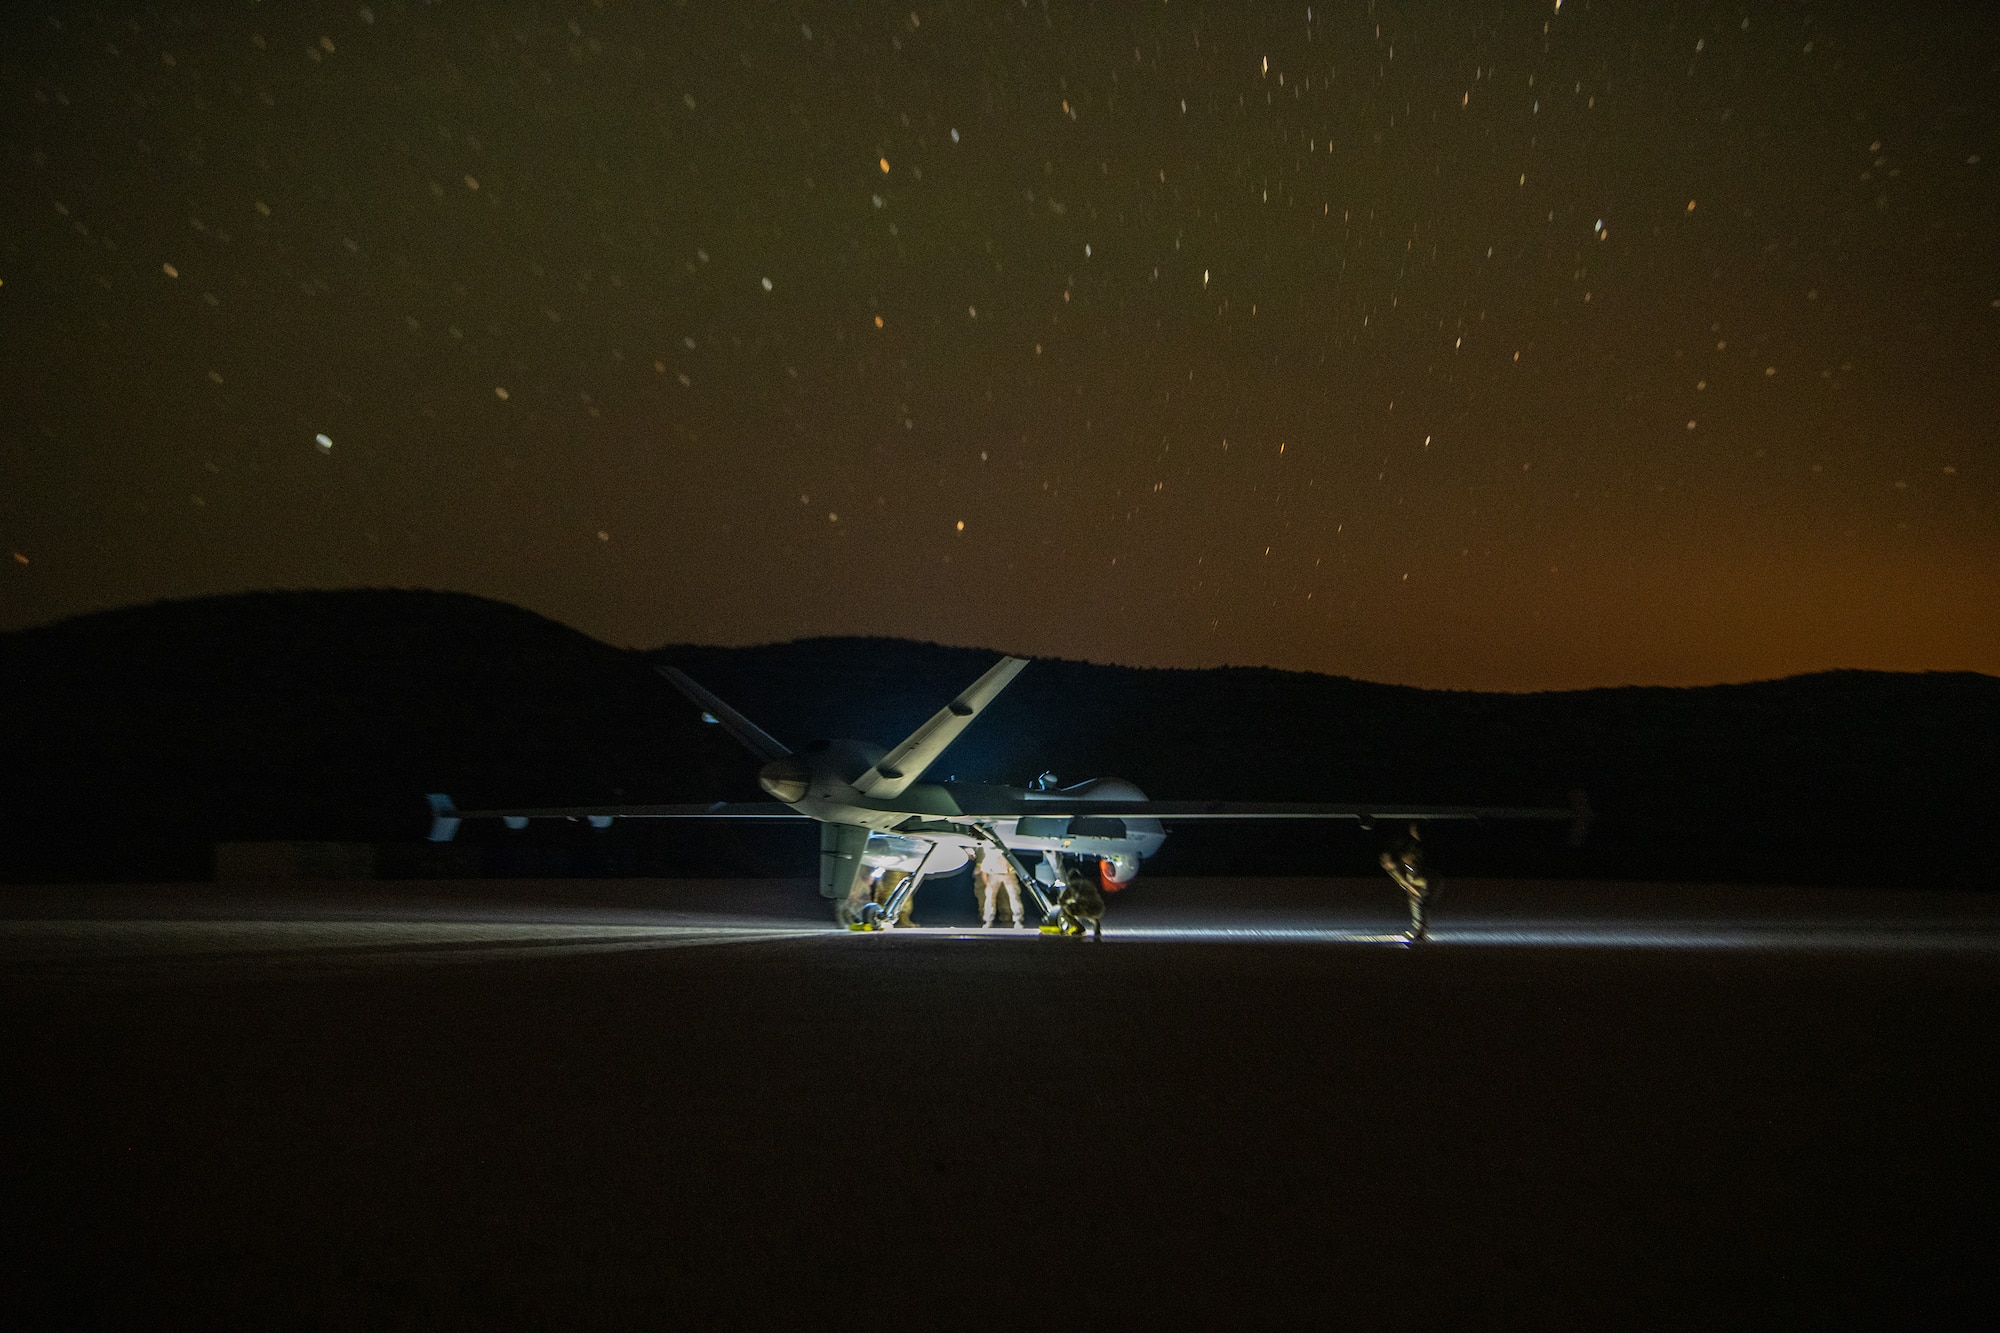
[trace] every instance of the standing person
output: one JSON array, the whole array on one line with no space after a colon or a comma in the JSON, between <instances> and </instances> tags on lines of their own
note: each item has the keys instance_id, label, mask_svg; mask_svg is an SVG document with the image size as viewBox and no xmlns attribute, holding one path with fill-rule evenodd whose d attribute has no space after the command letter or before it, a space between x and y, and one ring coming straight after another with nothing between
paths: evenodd
<instances>
[{"instance_id":1,"label":"standing person","mask_svg":"<svg viewBox=\"0 0 2000 1333\"><path fill-rule=\"evenodd\" d=\"M1013 928L1019 929L1025 925L1021 888L1011 865L998 848L986 847L975 865L976 892L980 901L983 928L992 928L995 919L999 892L1004 888L1009 900Z\"/></svg>"},{"instance_id":2,"label":"standing person","mask_svg":"<svg viewBox=\"0 0 2000 1333\"><path fill-rule=\"evenodd\" d=\"M1428 938L1425 910L1432 889L1424 871L1420 829L1416 823L1411 823L1404 834L1398 836L1380 856L1380 863L1390 876L1406 892L1411 922L1405 934L1406 943L1413 944Z\"/></svg>"}]
</instances>

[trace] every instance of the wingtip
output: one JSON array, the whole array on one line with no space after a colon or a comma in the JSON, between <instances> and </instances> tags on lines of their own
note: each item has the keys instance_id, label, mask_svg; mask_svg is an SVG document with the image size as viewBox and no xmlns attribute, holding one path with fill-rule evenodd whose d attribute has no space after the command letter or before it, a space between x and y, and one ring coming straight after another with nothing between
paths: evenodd
<instances>
[{"instance_id":1,"label":"wingtip","mask_svg":"<svg viewBox=\"0 0 2000 1333\"><path fill-rule=\"evenodd\" d=\"M447 793L429 793L426 798L432 817L428 840L434 842L451 842L462 823L453 799Z\"/></svg>"}]
</instances>

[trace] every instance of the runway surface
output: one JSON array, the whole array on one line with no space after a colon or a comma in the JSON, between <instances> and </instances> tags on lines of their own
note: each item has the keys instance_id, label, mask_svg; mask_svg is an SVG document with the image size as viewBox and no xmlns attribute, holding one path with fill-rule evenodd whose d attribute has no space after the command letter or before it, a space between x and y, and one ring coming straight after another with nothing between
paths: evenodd
<instances>
[{"instance_id":1,"label":"runway surface","mask_svg":"<svg viewBox=\"0 0 2000 1333\"><path fill-rule=\"evenodd\" d=\"M1144 881L1114 902L1103 946L975 926L968 897L923 900L924 930L862 936L826 929L810 884L608 881L9 889L0 900L0 1075L6 1110L0 1286L49 1325L526 1326L1350 1323L1365 1326L1648 1326L1977 1322L1995 1306L2000 913L1986 897L1647 885L1450 883L1428 948L1395 947L1401 896L1374 881Z\"/></svg>"},{"instance_id":2,"label":"runway surface","mask_svg":"<svg viewBox=\"0 0 2000 1333\"><path fill-rule=\"evenodd\" d=\"M1010 929L1004 904L996 928L982 929L966 885L950 881L920 898L921 928L860 937L833 929L826 906L804 881L510 881L426 883L392 882L15 889L0 904L0 964L46 972L271 965L344 969L817 939L877 947L918 939L1044 944L1030 903L1027 929ZM1620 883L1468 881L1451 884L1431 909L1428 949L1623 949L1965 953L2000 954L2000 895L1896 893ZM1400 893L1382 880L1214 880L1148 881L1110 901L1105 943L1169 943L1403 946L1407 918Z\"/></svg>"}]
</instances>

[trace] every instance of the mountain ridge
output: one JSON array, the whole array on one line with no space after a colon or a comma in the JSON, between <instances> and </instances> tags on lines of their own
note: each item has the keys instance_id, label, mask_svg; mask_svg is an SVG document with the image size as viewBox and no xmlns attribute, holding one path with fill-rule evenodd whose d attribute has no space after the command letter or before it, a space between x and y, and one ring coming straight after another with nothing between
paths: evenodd
<instances>
[{"instance_id":1,"label":"mountain ridge","mask_svg":"<svg viewBox=\"0 0 2000 1333\"><path fill-rule=\"evenodd\" d=\"M471 800L582 802L754 796L753 765L649 668L672 660L788 744L827 734L893 743L992 662L994 652L887 638L832 636L737 648L672 643L652 650L617 648L509 604L460 593L366 590L240 594L123 608L0 635L0 675L13 697L0 725L9 763L0 779L0 877L115 878L197 866L214 840L308 836L408 843L421 835L421 793L441 789ZM1052 768L1065 782L1115 771L1158 797L1544 803L1583 787L1601 816L1590 845L1575 854L1523 829L1439 830L1440 855L1464 872L1990 887L2000 679L1971 673L1832 671L1736 685L1611 687L1518 694L1426 689L1261 667L1147 668L1040 659L947 755L936 774L1019 782ZM1367 867L1373 842L1352 828L1247 832L1184 828L1153 865L1181 872L1342 873ZM588 847L639 849L608 868L808 873L798 837L624 826L557 864L589 869ZM538 830L520 845L558 845L566 830Z\"/></svg>"}]
</instances>

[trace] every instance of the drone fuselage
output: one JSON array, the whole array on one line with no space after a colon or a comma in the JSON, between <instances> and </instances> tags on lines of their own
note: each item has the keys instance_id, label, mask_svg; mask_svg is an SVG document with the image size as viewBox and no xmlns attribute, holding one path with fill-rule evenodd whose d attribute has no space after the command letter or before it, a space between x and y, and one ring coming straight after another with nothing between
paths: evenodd
<instances>
[{"instance_id":1,"label":"drone fuselage","mask_svg":"<svg viewBox=\"0 0 2000 1333\"><path fill-rule=\"evenodd\" d=\"M1158 819L1102 817L1069 813L995 818L972 813L1047 800L1069 808L1080 801L1142 801L1147 798L1137 786L1116 778L1098 779L1055 792L993 784L918 781L908 784L892 799L865 794L856 784L863 775L876 771L886 752L879 747L851 739L815 742L765 765L758 780L767 793L796 811L822 823L867 828L873 833L867 855L870 864L912 871L921 863L929 875L948 873L965 865L989 839L975 824L991 831L1008 849L1018 852L1066 854L1112 862L1115 883L1131 879L1141 858L1152 856L1164 841L1165 831ZM935 844L926 862L925 844Z\"/></svg>"}]
</instances>

